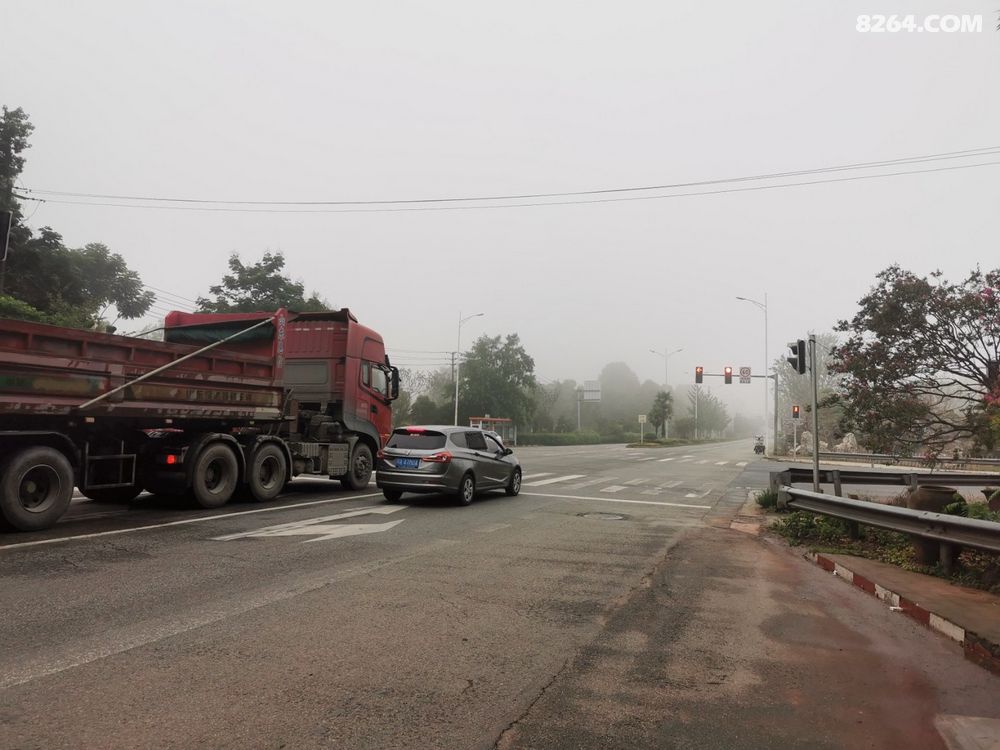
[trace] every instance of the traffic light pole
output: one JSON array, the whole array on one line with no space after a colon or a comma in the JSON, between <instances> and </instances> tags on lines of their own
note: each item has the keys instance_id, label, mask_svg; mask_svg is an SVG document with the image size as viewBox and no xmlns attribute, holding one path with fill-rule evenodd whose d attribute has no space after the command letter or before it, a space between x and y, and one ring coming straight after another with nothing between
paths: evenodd
<instances>
[{"instance_id":1,"label":"traffic light pole","mask_svg":"<svg viewBox=\"0 0 1000 750\"><path fill-rule=\"evenodd\" d=\"M809 334L809 358L811 374L812 396L813 447L813 492L820 493L819 482L819 460L818 409L818 371L816 351L817 343L815 334Z\"/></svg>"}]
</instances>

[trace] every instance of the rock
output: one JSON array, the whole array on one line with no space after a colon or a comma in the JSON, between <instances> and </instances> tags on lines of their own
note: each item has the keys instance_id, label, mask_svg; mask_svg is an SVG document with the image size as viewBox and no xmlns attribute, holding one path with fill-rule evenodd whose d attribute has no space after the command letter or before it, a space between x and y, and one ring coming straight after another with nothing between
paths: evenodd
<instances>
[{"instance_id":1,"label":"rock","mask_svg":"<svg viewBox=\"0 0 1000 750\"><path fill-rule=\"evenodd\" d=\"M834 450L838 452L851 453L855 453L859 452L859 446L856 437L853 433L846 433L840 442L835 445Z\"/></svg>"}]
</instances>

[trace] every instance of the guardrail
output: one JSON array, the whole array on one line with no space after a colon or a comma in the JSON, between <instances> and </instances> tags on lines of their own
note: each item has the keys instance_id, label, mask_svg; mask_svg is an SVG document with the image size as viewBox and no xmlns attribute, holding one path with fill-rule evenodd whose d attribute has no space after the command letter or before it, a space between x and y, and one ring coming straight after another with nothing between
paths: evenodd
<instances>
[{"instance_id":1,"label":"guardrail","mask_svg":"<svg viewBox=\"0 0 1000 750\"><path fill-rule=\"evenodd\" d=\"M1000 486L1000 476L994 474L972 473L953 473L905 472L827 469L819 469L819 480L820 484L833 484L836 496L842 495L841 487L845 484L867 485L902 486L915 489L921 485L934 484L941 484L972 487ZM770 488L776 492L781 485L790 485L800 483L813 483L813 470L808 468L791 467L780 472L770 472Z\"/></svg>"},{"instance_id":2,"label":"guardrail","mask_svg":"<svg viewBox=\"0 0 1000 750\"><path fill-rule=\"evenodd\" d=\"M1000 523L924 511L919 511L818 493L785 485L779 487L779 506L808 511L845 520L853 524L852 534L857 535L856 524L863 524L908 534L938 543L939 561L946 572L951 571L962 546L1000 553Z\"/></svg>"},{"instance_id":3,"label":"guardrail","mask_svg":"<svg viewBox=\"0 0 1000 750\"><path fill-rule=\"evenodd\" d=\"M851 460L874 464L879 463L891 465L935 466L944 467L952 466L958 468L964 468L970 465L991 466L1000 467L1000 459L994 458L937 458L932 460L914 456L902 456L897 454L855 453L821 451L817 454L820 460Z\"/></svg>"}]
</instances>

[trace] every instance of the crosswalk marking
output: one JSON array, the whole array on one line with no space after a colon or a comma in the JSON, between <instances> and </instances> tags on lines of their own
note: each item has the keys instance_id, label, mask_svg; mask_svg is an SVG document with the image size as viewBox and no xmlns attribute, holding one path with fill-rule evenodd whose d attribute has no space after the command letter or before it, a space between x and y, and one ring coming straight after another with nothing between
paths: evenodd
<instances>
[{"instance_id":1,"label":"crosswalk marking","mask_svg":"<svg viewBox=\"0 0 1000 750\"><path fill-rule=\"evenodd\" d=\"M675 457L669 457L667 458L659 459L659 462L668 462L673 461L677 458Z\"/></svg>"},{"instance_id":2,"label":"crosswalk marking","mask_svg":"<svg viewBox=\"0 0 1000 750\"><path fill-rule=\"evenodd\" d=\"M610 475L606 477L600 477L582 482L571 484L573 485L567 485L567 488L577 489L590 486L604 482L609 482L618 478Z\"/></svg>"},{"instance_id":3,"label":"crosswalk marking","mask_svg":"<svg viewBox=\"0 0 1000 750\"><path fill-rule=\"evenodd\" d=\"M704 464L708 463L708 461L707 459L703 459L696 462L699 464Z\"/></svg>"},{"instance_id":4,"label":"crosswalk marking","mask_svg":"<svg viewBox=\"0 0 1000 750\"><path fill-rule=\"evenodd\" d=\"M600 492L610 493L614 493L618 492L622 490L628 489L628 487L621 485L613 485L603 488Z\"/></svg>"},{"instance_id":5,"label":"crosswalk marking","mask_svg":"<svg viewBox=\"0 0 1000 750\"><path fill-rule=\"evenodd\" d=\"M748 462L746 461L741 461L736 463L736 466L740 467L744 467L747 466Z\"/></svg>"},{"instance_id":6,"label":"crosswalk marking","mask_svg":"<svg viewBox=\"0 0 1000 750\"><path fill-rule=\"evenodd\" d=\"M521 494L529 496L554 498L560 500L601 501L628 504L637 504L670 507L684 508L700 510L709 510L713 506L705 505L685 504L654 500L640 500L621 498L607 498L552 494L527 492Z\"/></svg>"},{"instance_id":7,"label":"crosswalk marking","mask_svg":"<svg viewBox=\"0 0 1000 750\"><path fill-rule=\"evenodd\" d=\"M658 488L647 489L642 491L641 494L646 495L657 496L661 494L662 490Z\"/></svg>"},{"instance_id":8,"label":"crosswalk marking","mask_svg":"<svg viewBox=\"0 0 1000 750\"><path fill-rule=\"evenodd\" d=\"M522 481L530 479L535 479L541 477L547 476L551 476L553 472L543 472L539 473L526 474L522 476Z\"/></svg>"},{"instance_id":9,"label":"crosswalk marking","mask_svg":"<svg viewBox=\"0 0 1000 750\"><path fill-rule=\"evenodd\" d=\"M657 460L655 456L651 457L646 457L638 459L639 462L655 460Z\"/></svg>"},{"instance_id":10,"label":"crosswalk marking","mask_svg":"<svg viewBox=\"0 0 1000 750\"><path fill-rule=\"evenodd\" d=\"M557 477L526 483L521 486L533 487L541 486L582 478L586 475L564 475L566 476Z\"/></svg>"},{"instance_id":11,"label":"crosswalk marking","mask_svg":"<svg viewBox=\"0 0 1000 750\"><path fill-rule=\"evenodd\" d=\"M640 478L629 480L624 483L627 485L637 485L642 484L647 480Z\"/></svg>"},{"instance_id":12,"label":"crosswalk marking","mask_svg":"<svg viewBox=\"0 0 1000 750\"><path fill-rule=\"evenodd\" d=\"M730 462L726 461L719 461L715 463L715 465L720 466L724 466L728 464Z\"/></svg>"},{"instance_id":13,"label":"crosswalk marking","mask_svg":"<svg viewBox=\"0 0 1000 750\"><path fill-rule=\"evenodd\" d=\"M682 480L674 480L665 484L661 486L666 489L673 488L679 486L682 482Z\"/></svg>"}]
</instances>

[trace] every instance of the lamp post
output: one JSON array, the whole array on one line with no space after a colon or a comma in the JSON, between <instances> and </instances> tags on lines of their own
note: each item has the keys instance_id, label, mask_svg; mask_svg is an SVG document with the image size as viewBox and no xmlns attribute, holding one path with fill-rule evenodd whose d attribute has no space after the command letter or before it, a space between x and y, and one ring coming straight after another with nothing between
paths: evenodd
<instances>
[{"instance_id":1,"label":"lamp post","mask_svg":"<svg viewBox=\"0 0 1000 750\"><path fill-rule=\"evenodd\" d=\"M459 315L456 351L454 411L454 425L458 426L459 383L460 381L461 343L461 332L462 326L466 321L476 317L482 316L486 313L478 313L463 317L462 318L461 311Z\"/></svg>"},{"instance_id":2,"label":"lamp post","mask_svg":"<svg viewBox=\"0 0 1000 750\"><path fill-rule=\"evenodd\" d=\"M764 396L763 400L764 410L765 434L769 431L768 416L768 394L767 389L769 362L768 357L768 315L767 294L765 293L763 302L740 296L735 297L738 300L745 301L754 305L764 312L764 368L763 372L764 380ZM774 426L772 438L772 455L777 454L777 411L775 411L774 418ZM775 395L777 395L777 383L775 380Z\"/></svg>"},{"instance_id":3,"label":"lamp post","mask_svg":"<svg viewBox=\"0 0 1000 750\"><path fill-rule=\"evenodd\" d=\"M669 387L669 357L679 352L683 351L683 348L679 348L670 352L666 347L662 352L654 349L649 349L650 352L663 357L665 361L665 387ZM664 438L668 438L668 425L669 419L665 417L664 426Z\"/></svg>"}]
</instances>

